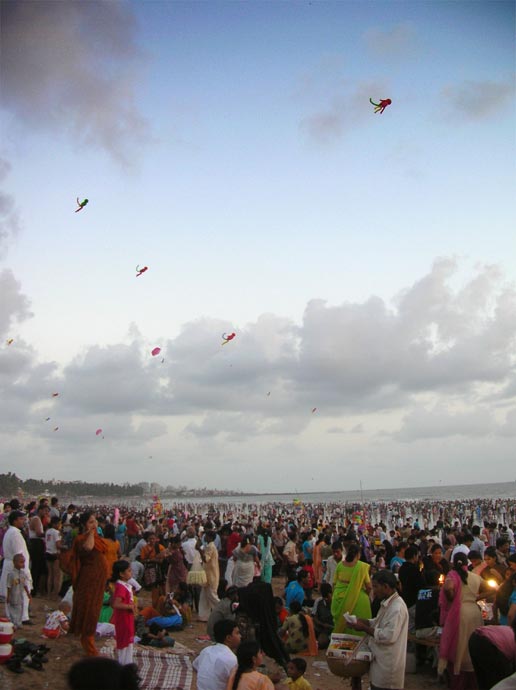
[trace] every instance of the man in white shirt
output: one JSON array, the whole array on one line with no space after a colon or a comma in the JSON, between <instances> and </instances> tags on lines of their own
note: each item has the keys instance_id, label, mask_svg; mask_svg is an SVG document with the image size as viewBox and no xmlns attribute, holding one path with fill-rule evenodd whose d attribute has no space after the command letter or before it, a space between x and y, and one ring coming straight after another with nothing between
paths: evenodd
<instances>
[{"instance_id":1,"label":"man in white shirt","mask_svg":"<svg viewBox=\"0 0 516 690\"><path fill-rule=\"evenodd\" d=\"M473 541L471 545L471 551L478 551L483 559L485 548L485 544L480 537L480 527L476 524L472 529Z\"/></svg>"},{"instance_id":2,"label":"man in white shirt","mask_svg":"<svg viewBox=\"0 0 516 690\"><path fill-rule=\"evenodd\" d=\"M230 620L220 620L214 624L214 636L216 643L203 649L199 655L193 662L193 666L197 673L197 690L226 690L229 679L233 671L237 666L237 660L235 652L241 642L241 635L237 624Z\"/></svg>"},{"instance_id":3,"label":"man in white shirt","mask_svg":"<svg viewBox=\"0 0 516 690\"><path fill-rule=\"evenodd\" d=\"M188 527L186 531L186 538L181 545L184 553L185 559L190 568L193 562L196 549L197 539L194 527Z\"/></svg>"},{"instance_id":4,"label":"man in white shirt","mask_svg":"<svg viewBox=\"0 0 516 690\"><path fill-rule=\"evenodd\" d=\"M324 577L324 581L328 583L333 586L334 582L335 573L338 563L342 561L343 553L342 546L340 542L335 542L332 546L332 550L333 554L327 560L326 567L326 571Z\"/></svg>"},{"instance_id":5,"label":"man in white shirt","mask_svg":"<svg viewBox=\"0 0 516 690\"><path fill-rule=\"evenodd\" d=\"M286 570L287 582L294 580L296 576L296 568L298 563L298 559L296 543L296 534L290 534L282 554L283 560L286 566Z\"/></svg>"},{"instance_id":6,"label":"man in white shirt","mask_svg":"<svg viewBox=\"0 0 516 690\"><path fill-rule=\"evenodd\" d=\"M131 561L136 561L136 559L140 557L143 548L148 545L148 539L151 533L145 532L143 536L139 539L134 548L130 551L129 556Z\"/></svg>"},{"instance_id":7,"label":"man in white shirt","mask_svg":"<svg viewBox=\"0 0 516 690\"><path fill-rule=\"evenodd\" d=\"M25 560L24 573L27 574L29 590L33 587L32 579L29 566L30 560L29 554L26 542L21 531L25 523L26 519L25 513L17 510L12 510L8 518L10 526L4 536L3 545L4 559L2 573L0 580L0 596L5 598L7 593L7 575L14 570L13 558L18 554L22 554ZM25 592L23 598L22 622L25 624L32 624L29 620L29 599Z\"/></svg>"},{"instance_id":8,"label":"man in white shirt","mask_svg":"<svg viewBox=\"0 0 516 690\"><path fill-rule=\"evenodd\" d=\"M458 544L454 548L451 555L450 560L452 564L454 558L457 553L462 553L467 556L472 548L473 538L471 534L468 533L464 535L458 535Z\"/></svg>"},{"instance_id":9,"label":"man in white shirt","mask_svg":"<svg viewBox=\"0 0 516 690\"><path fill-rule=\"evenodd\" d=\"M355 623L348 623L348 627L368 634L367 645L373 655L370 667L369 676L372 690L400 690L404 688L407 638L408 634L408 611L405 603L396 591L397 583L396 575L387 570L381 570L373 576L373 592L375 597L382 600L377 617L370 620L360 619Z\"/></svg>"},{"instance_id":10,"label":"man in white shirt","mask_svg":"<svg viewBox=\"0 0 516 690\"><path fill-rule=\"evenodd\" d=\"M60 512L58 504L58 498L56 497L52 497L51 501L50 512L50 518L55 517L61 518L60 517Z\"/></svg>"}]
</instances>

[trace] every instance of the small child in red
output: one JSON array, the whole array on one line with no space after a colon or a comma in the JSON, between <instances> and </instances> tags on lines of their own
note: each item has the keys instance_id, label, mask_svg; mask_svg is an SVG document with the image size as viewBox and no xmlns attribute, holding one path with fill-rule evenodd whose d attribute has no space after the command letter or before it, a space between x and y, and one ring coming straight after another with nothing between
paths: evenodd
<instances>
[{"instance_id":1,"label":"small child in red","mask_svg":"<svg viewBox=\"0 0 516 690\"><path fill-rule=\"evenodd\" d=\"M118 560L113 565L112 581L116 583L112 600L113 615L110 622L115 625L115 636L118 660L121 665L133 664L133 648L135 628L135 605L132 586L128 582L132 576L132 570L129 562L124 560Z\"/></svg>"},{"instance_id":2,"label":"small child in red","mask_svg":"<svg viewBox=\"0 0 516 690\"><path fill-rule=\"evenodd\" d=\"M284 607L284 603L282 597L276 596L278 597L274 597L275 610L278 624L278 629L284 622L289 614L288 610Z\"/></svg>"}]
</instances>

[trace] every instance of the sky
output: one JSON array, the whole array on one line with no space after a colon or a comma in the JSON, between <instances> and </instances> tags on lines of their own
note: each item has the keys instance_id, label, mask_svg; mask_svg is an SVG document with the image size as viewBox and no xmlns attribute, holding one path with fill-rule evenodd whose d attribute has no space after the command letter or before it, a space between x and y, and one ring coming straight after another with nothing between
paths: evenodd
<instances>
[{"instance_id":1,"label":"sky","mask_svg":"<svg viewBox=\"0 0 516 690\"><path fill-rule=\"evenodd\" d=\"M511 2L99 2L5 1L1 4L0 289L0 469L28 477L180 485L263 492L346 490L465 483L513 480L516 413L515 3ZM384 114L376 113L369 100L392 99ZM90 200L78 214L76 198ZM237 336L223 346L223 332ZM136 278L136 265L149 269Z\"/></svg>"}]
</instances>

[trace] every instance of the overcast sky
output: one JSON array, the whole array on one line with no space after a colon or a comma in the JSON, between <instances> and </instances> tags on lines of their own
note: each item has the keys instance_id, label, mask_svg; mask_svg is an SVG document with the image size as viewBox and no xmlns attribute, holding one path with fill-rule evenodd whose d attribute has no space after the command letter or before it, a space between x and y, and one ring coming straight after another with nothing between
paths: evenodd
<instances>
[{"instance_id":1,"label":"overcast sky","mask_svg":"<svg viewBox=\"0 0 516 690\"><path fill-rule=\"evenodd\" d=\"M514 480L516 421L516 320L514 2L103 2L6 2L1 2L2 90L0 169L0 469L28 477L180 484L258 491L317 491L374 488ZM393 100L383 114L375 114L368 98ZM234 340L221 347L223 332L236 332ZM90 201L75 215L76 197ZM136 264L150 268L136 279Z\"/></svg>"}]
</instances>

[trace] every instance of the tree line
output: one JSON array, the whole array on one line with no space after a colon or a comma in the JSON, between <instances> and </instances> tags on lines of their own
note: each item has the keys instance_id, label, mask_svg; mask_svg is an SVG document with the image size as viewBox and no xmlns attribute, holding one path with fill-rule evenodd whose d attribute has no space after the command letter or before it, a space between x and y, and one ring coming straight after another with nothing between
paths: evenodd
<instances>
[{"instance_id":1,"label":"tree line","mask_svg":"<svg viewBox=\"0 0 516 690\"><path fill-rule=\"evenodd\" d=\"M122 485L111 483L91 483L78 480L74 481L48 480L35 479L31 478L24 480L20 478L14 473L9 472L5 474L0 474L0 497L9 498L16 496L20 493L30 496L35 496L45 493L53 495L70 497L81 496L87 496L106 497L110 496L123 497L141 496L145 493L143 487L139 485L126 483Z\"/></svg>"}]
</instances>

